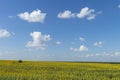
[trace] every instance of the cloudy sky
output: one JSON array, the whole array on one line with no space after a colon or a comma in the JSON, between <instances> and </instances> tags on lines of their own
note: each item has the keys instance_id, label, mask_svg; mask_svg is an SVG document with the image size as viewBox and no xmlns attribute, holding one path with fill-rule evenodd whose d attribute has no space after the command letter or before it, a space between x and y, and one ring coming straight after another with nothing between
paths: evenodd
<instances>
[{"instance_id":1,"label":"cloudy sky","mask_svg":"<svg viewBox=\"0 0 120 80\"><path fill-rule=\"evenodd\" d=\"M0 3L0 55L0 59L15 60L21 59L26 60L32 60L53 61L120 61L120 27L120 0L99 0L95 1L85 0L75 0L77 1L71 0L34 0L28 1L12 0L1 0Z\"/></svg>"}]
</instances>

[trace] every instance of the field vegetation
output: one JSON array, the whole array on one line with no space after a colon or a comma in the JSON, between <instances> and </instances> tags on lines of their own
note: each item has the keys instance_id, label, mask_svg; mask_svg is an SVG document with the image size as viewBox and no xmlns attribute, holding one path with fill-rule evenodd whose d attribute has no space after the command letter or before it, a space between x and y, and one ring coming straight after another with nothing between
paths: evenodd
<instances>
[{"instance_id":1,"label":"field vegetation","mask_svg":"<svg viewBox=\"0 0 120 80\"><path fill-rule=\"evenodd\" d=\"M28 61L24 61L21 63L20 63L17 61L0 61L0 80L120 80L120 64L118 63L101 63L85 62L40 62Z\"/></svg>"}]
</instances>

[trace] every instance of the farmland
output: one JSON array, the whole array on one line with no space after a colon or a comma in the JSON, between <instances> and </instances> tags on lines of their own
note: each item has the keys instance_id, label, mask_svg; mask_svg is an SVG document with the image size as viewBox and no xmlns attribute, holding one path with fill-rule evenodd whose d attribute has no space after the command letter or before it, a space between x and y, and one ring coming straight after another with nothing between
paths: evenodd
<instances>
[{"instance_id":1,"label":"farmland","mask_svg":"<svg viewBox=\"0 0 120 80\"><path fill-rule=\"evenodd\" d=\"M46 62L24 61L21 63L20 63L17 61L2 61L1 59L0 64L0 80L120 80L120 64L118 63L101 63L85 62Z\"/></svg>"}]
</instances>

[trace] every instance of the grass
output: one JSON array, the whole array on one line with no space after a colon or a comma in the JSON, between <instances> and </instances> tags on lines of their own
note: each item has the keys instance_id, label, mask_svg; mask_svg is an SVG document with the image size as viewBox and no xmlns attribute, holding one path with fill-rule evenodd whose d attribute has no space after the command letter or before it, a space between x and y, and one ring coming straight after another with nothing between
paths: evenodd
<instances>
[{"instance_id":1,"label":"grass","mask_svg":"<svg viewBox=\"0 0 120 80\"><path fill-rule=\"evenodd\" d=\"M119 63L115 64L111 63L92 63L86 62L88 63L82 62L39 62L27 61L23 61L23 63L18 63L18 61L0 61L0 80L120 80L120 65Z\"/></svg>"}]
</instances>

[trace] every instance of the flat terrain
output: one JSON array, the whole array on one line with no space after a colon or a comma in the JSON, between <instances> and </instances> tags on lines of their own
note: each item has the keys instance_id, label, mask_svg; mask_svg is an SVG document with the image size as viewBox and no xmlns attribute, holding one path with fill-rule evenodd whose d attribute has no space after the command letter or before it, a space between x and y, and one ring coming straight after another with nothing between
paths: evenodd
<instances>
[{"instance_id":1,"label":"flat terrain","mask_svg":"<svg viewBox=\"0 0 120 80\"><path fill-rule=\"evenodd\" d=\"M20 63L17 61L0 61L0 80L120 80L120 64L118 63L99 63L77 62L38 62L28 61L24 61L21 63Z\"/></svg>"}]
</instances>

